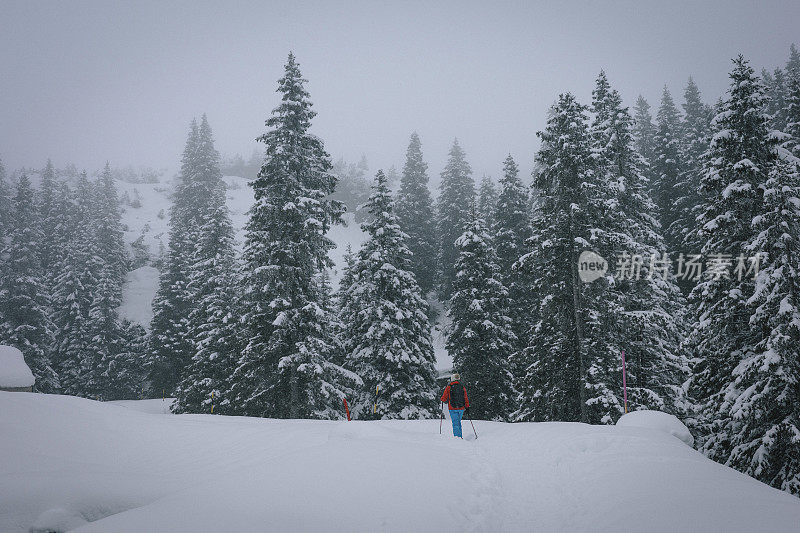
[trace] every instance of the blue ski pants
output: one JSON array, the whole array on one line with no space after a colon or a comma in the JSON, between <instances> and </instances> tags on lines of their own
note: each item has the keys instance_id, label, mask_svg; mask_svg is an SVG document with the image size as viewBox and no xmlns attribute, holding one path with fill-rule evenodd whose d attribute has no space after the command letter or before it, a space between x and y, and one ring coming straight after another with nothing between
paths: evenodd
<instances>
[{"instance_id":1,"label":"blue ski pants","mask_svg":"<svg viewBox=\"0 0 800 533\"><path fill-rule=\"evenodd\" d=\"M454 436L463 438L462 433L461 421L465 410L454 409L449 411L453 428L453 434Z\"/></svg>"}]
</instances>

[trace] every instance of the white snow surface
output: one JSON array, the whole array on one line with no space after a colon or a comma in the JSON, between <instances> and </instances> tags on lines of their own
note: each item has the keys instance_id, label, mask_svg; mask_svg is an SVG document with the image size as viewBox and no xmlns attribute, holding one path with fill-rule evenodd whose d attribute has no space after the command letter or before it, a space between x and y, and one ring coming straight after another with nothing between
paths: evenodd
<instances>
[{"instance_id":1,"label":"white snow surface","mask_svg":"<svg viewBox=\"0 0 800 533\"><path fill-rule=\"evenodd\" d=\"M9 388L18 388L31 387L34 385L35 379L30 369L24 360L24 357L21 351L15 347L4 345L0 345L0 387Z\"/></svg>"},{"instance_id":2,"label":"white snow surface","mask_svg":"<svg viewBox=\"0 0 800 533\"><path fill-rule=\"evenodd\" d=\"M0 531L11 533L62 525L83 533L267 531L436 532L455 530L505 532L554 531L727 531L796 531L800 520L800 500L709 460L663 431L631 426L592 426L574 423L530 423L510 424L475 421L479 440L453 439L447 421L440 436L438 420L369 422L277 420L201 415L160 415L68 396L0 392ZM473 428L465 421L465 437Z\"/></svg>"},{"instance_id":3,"label":"white snow surface","mask_svg":"<svg viewBox=\"0 0 800 533\"><path fill-rule=\"evenodd\" d=\"M615 423L619 427L629 427L648 428L663 432L672 435L691 447L694 443L694 439L689 430L678 418L670 414L653 410L637 410L624 415Z\"/></svg>"},{"instance_id":4,"label":"white snow surface","mask_svg":"<svg viewBox=\"0 0 800 533\"><path fill-rule=\"evenodd\" d=\"M141 325L148 330L153 316L152 303L158 288L159 280L159 271L154 267L145 265L128 273L123 289L123 299L119 311L121 316Z\"/></svg>"},{"instance_id":5,"label":"white snow surface","mask_svg":"<svg viewBox=\"0 0 800 533\"><path fill-rule=\"evenodd\" d=\"M124 407L145 413L154 414L171 414L171 409L176 399L174 398L165 398L161 399L131 400L120 400L110 401L107 403Z\"/></svg>"}]
</instances>

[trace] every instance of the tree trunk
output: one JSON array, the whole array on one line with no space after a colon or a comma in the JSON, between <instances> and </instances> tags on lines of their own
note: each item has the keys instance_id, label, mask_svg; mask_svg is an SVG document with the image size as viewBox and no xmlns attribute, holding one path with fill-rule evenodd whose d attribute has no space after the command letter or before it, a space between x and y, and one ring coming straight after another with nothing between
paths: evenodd
<instances>
[{"instance_id":1,"label":"tree trunk","mask_svg":"<svg viewBox=\"0 0 800 533\"><path fill-rule=\"evenodd\" d=\"M296 419L300 417L299 394L299 390L297 374L297 368L292 368L290 376L290 395L289 418Z\"/></svg>"},{"instance_id":2,"label":"tree trunk","mask_svg":"<svg viewBox=\"0 0 800 533\"><path fill-rule=\"evenodd\" d=\"M573 307L573 317L575 324L575 332L576 348L579 364L579 375L580 421L584 423L589 423L586 388L587 380L587 373L583 347L583 331L581 314L580 289L579 285L581 282L578 275L578 256L575 250L575 239L572 213L570 210L570 247Z\"/></svg>"}]
</instances>

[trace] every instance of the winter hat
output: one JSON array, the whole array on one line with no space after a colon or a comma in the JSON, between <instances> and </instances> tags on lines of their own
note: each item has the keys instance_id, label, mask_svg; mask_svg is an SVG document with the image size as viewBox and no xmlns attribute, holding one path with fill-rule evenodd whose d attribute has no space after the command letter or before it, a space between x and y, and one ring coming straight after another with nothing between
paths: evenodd
<instances>
[{"instance_id":1,"label":"winter hat","mask_svg":"<svg viewBox=\"0 0 800 533\"><path fill-rule=\"evenodd\" d=\"M452 373L452 381L459 381L460 379L460 375L458 373L454 373L453 375Z\"/></svg>"}]
</instances>

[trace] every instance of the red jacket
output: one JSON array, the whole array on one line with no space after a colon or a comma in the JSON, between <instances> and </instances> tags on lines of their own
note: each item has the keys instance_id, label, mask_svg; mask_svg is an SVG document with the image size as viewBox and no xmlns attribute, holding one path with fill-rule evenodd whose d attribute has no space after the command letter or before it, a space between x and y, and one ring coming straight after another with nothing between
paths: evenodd
<instances>
[{"instance_id":1,"label":"red jacket","mask_svg":"<svg viewBox=\"0 0 800 533\"><path fill-rule=\"evenodd\" d=\"M450 389L452 385L457 384L462 387L464 386L457 381L453 381L445 389L441 398L441 402L447 402L449 410L463 410L469 406L469 402L466 390L464 387L464 397L465 403L464 407L454 408L450 403Z\"/></svg>"}]
</instances>

